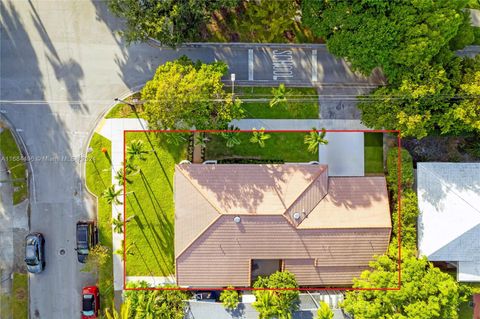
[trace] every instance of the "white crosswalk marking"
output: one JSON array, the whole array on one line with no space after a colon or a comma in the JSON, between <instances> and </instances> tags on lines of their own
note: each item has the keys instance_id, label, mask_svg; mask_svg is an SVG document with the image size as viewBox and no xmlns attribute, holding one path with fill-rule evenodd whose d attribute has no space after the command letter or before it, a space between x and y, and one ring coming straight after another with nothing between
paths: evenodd
<instances>
[{"instance_id":1,"label":"white crosswalk marking","mask_svg":"<svg viewBox=\"0 0 480 319\"><path fill-rule=\"evenodd\" d=\"M254 65L253 60L253 49L249 49L248 52L248 79L249 81L253 81L254 80L253 73L253 69Z\"/></svg>"}]
</instances>

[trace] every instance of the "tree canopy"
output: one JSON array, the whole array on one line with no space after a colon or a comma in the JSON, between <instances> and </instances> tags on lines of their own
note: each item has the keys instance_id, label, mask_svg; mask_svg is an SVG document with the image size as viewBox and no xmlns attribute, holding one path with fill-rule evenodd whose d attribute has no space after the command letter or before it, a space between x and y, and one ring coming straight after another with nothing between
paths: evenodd
<instances>
[{"instance_id":1,"label":"tree canopy","mask_svg":"<svg viewBox=\"0 0 480 319\"><path fill-rule=\"evenodd\" d=\"M368 0L364 1L352 0L327 1L311 0L303 0L302 5L302 20L312 31L326 40L329 51L337 56L344 57L352 64L353 68L365 74L369 74L375 67L381 67L389 80L394 81L398 80L403 72L415 67L429 64L436 59L443 48L448 47L451 41L455 39L462 26L470 29L468 13L461 11L465 7L466 1L441 0L437 1L423 0L412 0L390 1Z\"/></svg>"},{"instance_id":2,"label":"tree canopy","mask_svg":"<svg viewBox=\"0 0 480 319\"><path fill-rule=\"evenodd\" d=\"M168 46L175 46L181 43L195 40L198 36L203 26L210 18L213 11L222 8L234 8L237 4L239 0L165 0L161 1L155 0L108 0L110 10L117 16L125 20L125 28L122 33L128 43L139 41L144 41L150 38L155 39Z\"/></svg>"},{"instance_id":3,"label":"tree canopy","mask_svg":"<svg viewBox=\"0 0 480 319\"><path fill-rule=\"evenodd\" d=\"M420 66L413 68L411 73L405 73L399 85L390 85L379 88L360 102L359 108L362 112L362 121L369 127L380 129L399 129L403 137L411 137L422 138L434 132L445 134L480 133L480 110L478 106L480 102L480 57L478 56L474 59L466 58L450 57L448 63L424 66Z\"/></svg>"},{"instance_id":4,"label":"tree canopy","mask_svg":"<svg viewBox=\"0 0 480 319\"><path fill-rule=\"evenodd\" d=\"M142 90L141 97L145 101L144 110L151 129L190 129L194 127L198 129L226 129L230 120L241 118L243 113L239 99L234 100L232 94L226 93L223 88L222 77L227 71L227 66L221 62L217 62L210 64L194 63L185 56L177 60L165 63L158 68L152 80L148 81Z\"/></svg>"},{"instance_id":5,"label":"tree canopy","mask_svg":"<svg viewBox=\"0 0 480 319\"><path fill-rule=\"evenodd\" d=\"M346 312L354 315L356 319L438 319L449 318L454 319L458 318L457 307L464 298L463 290L452 276L433 266L425 257L417 259L411 251L402 251L403 258L402 265L401 290L364 290L347 292L345 300L342 306ZM354 288L389 287L394 288L398 286L398 267L396 258L384 255L369 263L372 270L364 271L359 278L354 280Z\"/></svg>"}]
</instances>

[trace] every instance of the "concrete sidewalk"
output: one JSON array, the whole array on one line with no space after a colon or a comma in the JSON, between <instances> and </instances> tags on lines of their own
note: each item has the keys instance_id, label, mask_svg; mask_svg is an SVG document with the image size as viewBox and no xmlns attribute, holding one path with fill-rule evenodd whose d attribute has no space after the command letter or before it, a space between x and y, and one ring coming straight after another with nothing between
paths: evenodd
<instances>
[{"instance_id":1,"label":"concrete sidewalk","mask_svg":"<svg viewBox=\"0 0 480 319\"><path fill-rule=\"evenodd\" d=\"M362 124L360 120L354 119L278 119L244 119L232 121L232 124L243 130L250 130L254 128L259 129L263 127L267 130L310 130L314 127L318 129L339 130L368 130L368 128Z\"/></svg>"},{"instance_id":2,"label":"concrete sidewalk","mask_svg":"<svg viewBox=\"0 0 480 319\"><path fill-rule=\"evenodd\" d=\"M147 127L147 123L142 119L104 119L97 128L96 132L103 136L111 141L112 151L111 149L112 172L112 183L117 189L118 187L115 178L116 172L123 169L122 163L124 160L124 130L145 130ZM121 257L117 254L113 254L113 271L114 291L123 290L123 262ZM121 248L123 238L123 234L119 234L113 231L113 224L112 227L112 244L113 252ZM122 220L124 217L124 210L123 204L119 205L112 205L112 218L116 219L119 213Z\"/></svg>"}]
</instances>

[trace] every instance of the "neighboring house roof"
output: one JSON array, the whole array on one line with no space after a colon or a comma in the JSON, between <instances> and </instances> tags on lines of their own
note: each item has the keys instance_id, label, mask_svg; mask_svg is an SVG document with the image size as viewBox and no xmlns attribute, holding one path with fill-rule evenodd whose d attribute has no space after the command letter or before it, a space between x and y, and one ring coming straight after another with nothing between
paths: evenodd
<instances>
[{"instance_id":1,"label":"neighboring house roof","mask_svg":"<svg viewBox=\"0 0 480 319\"><path fill-rule=\"evenodd\" d=\"M284 268L295 273L300 285L347 285L366 268L373 255L384 253L388 246L391 226L385 177L372 177L328 178L326 165L285 164L269 165L244 164L238 165L207 165L185 164L176 166L175 179L175 247L177 283L181 285L222 287L227 285L250 286L250 259L284 259ZM237 223L233 220L235 216L241 216L241 222Z\"/></svg>"},{"instance_id":2,"label":"neighboring house roof","mask_svg":"<svg viewBox=\"0 0 480 319\"><path fill-rule=\"evenodd\" d=\"M418 202L420 213L418 225L419 252L432 261L441 261L458 262L458 281L480 281L480 163L417 163L417 181Z\"/></svg>"}]
</instances>

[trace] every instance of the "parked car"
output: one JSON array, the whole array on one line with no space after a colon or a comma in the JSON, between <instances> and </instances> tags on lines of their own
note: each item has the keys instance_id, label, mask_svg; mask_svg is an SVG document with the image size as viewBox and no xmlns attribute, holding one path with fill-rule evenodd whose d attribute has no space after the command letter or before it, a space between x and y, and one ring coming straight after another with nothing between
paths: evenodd
<instances>
[{"instance_id":1,"label":"parked car","mask_svg":"<svg viewBox=\"0 0 480 319\"><path fill-rule=\"evenodd\" d=\"M92 221L78 221L76 227L77 249L76 247L78 262L85 263L90 249L94 247L98 242L98 232L94 222Z\"/></svg>"},{"instance_id":2,"label":"parked car","mask_svg":"<svg viewBox=\"0 0 480 319\"><path fill-rule=\"evenodd\" d=\"M36 232L30 234L26 236L25 241L26 242L25 247L25 261L27 266L27 270L32 273L39 273L44 270L45 266L45 255L44 251L45 241L43 235L40 233Z\"/></svg>"},{"instance_id":3,"label":"parked car","mask_svg":"<svg viewBox=\"0 0 480 319\"><path fill-rule=\"evenodd\" d=\"M98 314L100 306L100 300L98 287L94 286L90 286L82 288L82 319L98 318Z\"/></svg>"}]
</instances>

